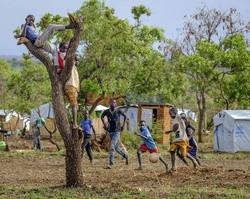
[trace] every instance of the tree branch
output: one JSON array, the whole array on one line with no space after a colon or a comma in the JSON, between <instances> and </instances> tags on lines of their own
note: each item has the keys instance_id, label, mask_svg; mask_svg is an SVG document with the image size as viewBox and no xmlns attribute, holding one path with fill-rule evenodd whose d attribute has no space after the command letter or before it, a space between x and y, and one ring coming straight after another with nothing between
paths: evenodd
<instances>
[{"instance_id":1,"label":"tree branch","mask_svg":"<svg viewBox=\"0 0 250 199\"><path fill-rule=\"evenodd\" d=\"M81 18L79 18L76 25L75 30L74 36L70 41L67 53L65 59L65 66L61 74L60 75L60 79L63 80L63 86L69 78L71 74L72 69L74 64L75 59L75 55L80 41L82 31L83 31L82 27L83 19Z\"/></svg>"},{"instance_id":2,"label":"tree branch","mask_svg":"<svg viewBox=\"0 0 250 199\"><path fill-rule=\"evenodd\" d=\"M55 69L54 71L53 63L51 59L47 53L45 53L43 48L38 48L35 46L29 41L25 43L25 45L31 53L32 54L44 64L47 69L50 79L54 79L56 74Z\"/></svg>"}]
</instances>

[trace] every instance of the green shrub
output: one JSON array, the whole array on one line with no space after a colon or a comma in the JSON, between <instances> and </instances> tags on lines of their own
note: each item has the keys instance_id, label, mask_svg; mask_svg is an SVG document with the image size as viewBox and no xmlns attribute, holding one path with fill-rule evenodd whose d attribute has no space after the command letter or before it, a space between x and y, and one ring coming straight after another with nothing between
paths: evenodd
<instances>
[{"instance_id":1,"label":"green shrub","mask_svg":"<svg viewBox=\"0 0 250 199\"><path fill-rule=\"evenodd\" d=\"M163 136L164 134L164 130L162 129L163 125L163 120L159 120L155 122L153 122L151 132L150 131L151 135L156 142L161 143L162 141Z\"/></svg>"},{"instance_id":2,"label":"green shrub","mask_svg":"<svg viewBox=\"0 0 250 199\"><path fill-rule=\"evenodd\" d=\"M128 131L123 131L122 134L122 140L121 138L122 143L126 146L128 150L134 150L138 149L139 145L140 147L141 142L141 138Z\"/></svg>"}]
</instances>

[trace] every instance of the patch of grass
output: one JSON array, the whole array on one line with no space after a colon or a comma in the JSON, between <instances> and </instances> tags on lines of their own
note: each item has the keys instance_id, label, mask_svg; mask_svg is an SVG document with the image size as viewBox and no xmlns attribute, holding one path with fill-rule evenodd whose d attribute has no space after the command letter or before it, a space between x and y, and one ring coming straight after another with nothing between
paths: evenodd
<instances>
[{"instance_id":1,"label":"patch of grass","mask_svg":"<svg viewBox=\"0 0 250 199\"><path fill-rule=\"evenodd\" d=\"M232 188L228 187L224 188L225 187L207 186L209 187L202 187L198 188L198 193L203 194L201 195L214 196L217 198L232 198L230 199L237 198L246 198L250 197L249 190L247 192L247 188L245 187Z\"/></svg>"},{"instance_id":2,"label":"patch of grass","mask_svg":"<svg viewBox=\"0 0 250 199\"><path fill-rule=\"evenodd\" d=\"M170 146L169 142L168 144L159 144L157 145L159 152L162 156L166 157L170 156L170 151L169 153Z\"/></svg>"},{"instance_id":3,"label":"patch of grass","mask_svg":"<svg viewBox=\"0 0 250 199\"><path fill-rule=\"evenodd\" d=\"M231 198L229 199L250 198L249 187L230 187L204 186L200 185L200 186L189 184L185 184L187 185L183 185L179 188L173 185L162 185L156 189L152 189L148 188L144 190L137 188L128 188L124 190L120 189L119 190L112 188L92 189L82 188L48 187L33 188L29 187L21 188L12 188L0 189L0 198L34 198L38 199L47 198L84 198L88 199L98 198L96 199L103 198L121 199L134 198L193 198Z\"/></svg>"},{"instance_id":4,"label":"patch of grass","mask_svg":"<svg viewBox=\"0 0 250 199\"><path fill-rule=\"evenodd\" d=\"M121 191L117 191L113 189L97 189L75 188L56 188L43 187L35 189L29 188L18 188L4 189L0 189L0 198L11 198L15 199L16 198L20 199L25 198L37 199L50 198L58 198L62 199L75 198L82 198L91 199L96 198L94 199L109 198L115 199L118 198L149 198L147 193L145 192L135 191L130 189L128 190Z\"/></svg>"},{"instance_id":5,"label":"patch of grass","mask_svg":"<svg viewBox=\"0 0 250 199\"><path fill-rule=\"evenodd\" d=\"M99 151L101 152L93 151L92 150L93 157L96 158L101 158L108 157L109 154L110 153L104 150ZM86 151L85 152L86 154Z\"/></svg>"},{"instance_id":6,"label":"patch of grass","mask_svg":"<svg viewBox=\"0 0 250 199\"><path fill-rule=\"evenodd\" d=\"M240 152L233 154L228 153L216 152L213 152L209 153L200 153L200 155L199 156L204 159L244 159L250 156L250 153Z\"/></svg>"},{"instance_id":7,"label":"patch of grass","mask_svg":"<svg viewBox=\"0 0 250 199\"><path fill-rule=\"evenodd\" d=\"M200 198L204 199L209 198L228 198L233 199L246 198L250 197L249 188L245 187L235 188L227 187L207 186L199 186L199 187L189 184L187 185L183 185L180 190L175 188L177 187L173 186L169 186L162 187L163 190L169 194L169 198Z\"/></svg>"}]
</instances>

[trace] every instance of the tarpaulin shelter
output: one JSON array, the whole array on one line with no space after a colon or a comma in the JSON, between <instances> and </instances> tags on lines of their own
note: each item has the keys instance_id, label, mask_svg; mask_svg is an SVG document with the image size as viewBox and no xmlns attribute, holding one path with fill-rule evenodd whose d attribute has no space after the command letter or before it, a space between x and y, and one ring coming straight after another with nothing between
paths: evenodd
<instances>
[{"instance_id":1,"label":"tarpaulin shelter","mask_svg":"<svg viewBox=\"0 0 250 199\"><path fill-rule=\"evenodd\" d=\"M2 128L8 131L13 131L11 132L18 131L23 128L22 120L25 118L21 116L21 115L16 112L12 110L0 110L0 126L2 126Z\"/></svg>"},{"instance_id":2,"label":"tarpaulin shelter","mask_svg":"<svg viewBox=\"0 0 250 199\"><path fill-rule=\"evenodd\" d=\"M47 103L42 105L37 108L31 110L30 117L30 122L32 123L36 121L38 117L47 118L54 118L54 114L52 105L51 103Z\"/></svg>"},{"instance_id":3,"label":"tarpaulin shelter","mask_svg":"<svg viewBox=\"0 0 250 199\"><path fill-rule=\"evenodd\" d=\"M214 116L213 121L214 119L214 150L216 151L220 151L232 153L237 153L235 152L241 151L250 152L250 110L223 110L223 111Z\"/></svg>"}]
</instances>

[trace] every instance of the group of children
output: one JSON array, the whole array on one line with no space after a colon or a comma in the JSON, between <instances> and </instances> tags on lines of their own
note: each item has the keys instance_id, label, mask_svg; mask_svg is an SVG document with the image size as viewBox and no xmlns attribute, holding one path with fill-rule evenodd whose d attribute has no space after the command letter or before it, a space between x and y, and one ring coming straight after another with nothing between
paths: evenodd
<instances>
[{"instance_id":1,"label":"group of children","mask_svg":"<svg viewBox=\"0 0 250 199\"><path fill-rule=\"evenodd\" d=\"M62 31L66 29L74 29L79 21L79 20L75 18L72 14L68 13L69 18L70 22L69 25L61 25L53 24L55 25L50 25L45 29L41 35L36 34L35 19L34 15L28 15L25 19L25 23L21 27L21 31L20 35L15 35L15 38L19 38L17 44L19 45L30 41L35 47L43 49L46 52L50 53L52 56L53 63L55 67L57 74L61 73L65 65L65 60L68 47L68 44L62 41L59 45L59 51L55 50L57 49L47 41L53 32L58 31ZM78 72L76 68L78 64L80 59L78 55L75 55L75 58L70 77L65 84L64 90L67 97L70 103L72 110L73 121L72 128L74 129L78 129L77 120L77 115L78 105L77 101L78 93L80 90L80 84Z\"/></svg>"},{"instance_id":2,"label":"group of children","mask_svg":"<svg viewBox=\"0 0 250 199\"><path fill-rule=\"evenodd\" d=\"M193 166L196 167L200 162L198 158L197 153L198 148L194 138L194 134L196 133L196 129L188 121L185 114L177 115L177 109L173 107L169 112L170 116L173 120L172 123L173 129L169 132L173 131L175 134L174 138L169 150L171 155L172 166L170 170L167 163L161 156L160 157L156 144L151 135L148 127L145 121L141 120L139 124L139 132L135 132L134 134L141 137L142 143L138 149L137 154L139 166L137 170L143 170L141 158L142 153L146 152L153 153L158 153L159 159L164 165L166 172L172 172L176 171L175 154L188 166L189 165L185 158L186 157L190 159L193 163ZM84 140L82 144L82 154L85 147L90 161L92 164L93 158L90 144L91 138L91 127L93 131L96 139L96 133L91 120L89 119L89 115L88 111L84 111L84 118L81 122L81 127L83 130L84 136ZM111 169L113 165L114 151L115 150L126 159L126 164L128 164L128 155L123 152L120 148L116 146L112 150L112 145L110 150L111 156L110 165L106 168ZM106 112L112 113L109 108ZM108 126L111 121L108 117ZM117 132L117 129L113 129L112 132ZM120 145L118 143L119 139L116 141L116 145ZM106 126L103 127L110 133ZM108 114L104 112L103 117ZM112 136L111 138L111 146L112 144ZM113 105L110 106L114 107ZM124 113L121 114L125 115Z\"/></svg>"},{"instance_id":3,"label":"group of children","mask_svg":"<svg viewBox=\"0 0 250 199\"><path fill-rule=\"evenodd\" d=\"M36 34L34 25L35 17L32 15L28 15L25 20L26 22L22 27L21 35L16 35L15 38L19 38L18 45L30 41L35 47L42 48L47 52L52 53L53 60L57 73L60 74L64 67L65 63L65 58L68 46L66 43L62 42L59 46L59 51L56 51L47 40L54 31L61 31L67 29L74 29L76 26L77 20L73 15L69 14L70 24L65 26L63 25L49 25L40 36ZM176 171L175 154L187 165L189 165L185 158L186 157L190 159L193 163L195 168L200 162L197 156L197 144L194 139L195 128L188 122L186 116L177 114L177 109L173 107L170 109L169 113L173 121L173 127L172 131L176 134L171 144L170 149L172 167L170 171ZM115 110L115 100L111 100L110 109L104 111L101 118L105 129L109 132L111 142L110 145L110 153L108 169L111 169L114 163L114 154L116 150L126 161L128 165L128 155L120 149L119 145L120 133L123 129L126 119L126 114L119 110ZM76 129L78 128L77 121L77 113L78 107L77 98L80 86L78 73L76 67L79 61L79 56L75 55L75 62L69 79L65 85L65 93L69 100L72 108L73 123L72 128ZM137 154L139 165L139 170L142 170L141 158L141 154L147 151L151 153L158 153L156 145L147 127L146 123L143 119L139 125L139 129L140 133L135 132L135 135L140 136L143 142L139 148ZM91 137L91 129L93 130L96 140L96 134L91 119L90 121L88 111L84 111L84 118L81 122L80 126L84 135L84 140L82 144L82 154L85 147L91 163L93 160L90 143ZM168 165L164 159L159 155L159 159L163 164L168 172ZM120 114L124 117L123 125L120 127ZM106 124L103 119L106 116L109 122Z\"/></svg>"},{"instance_id":4,"label":"group of children","mask_svg":"<svg viewBox=\"0 0 250 199\"><path fill-rule=\"evenodd\" d=\"M179 115L177 110L174 106L169 112L171 118L173 119L172 124L173 128L170 132L174 131L175 135L173 141L170 146L169 152L170 150L172 166L170 170L168 170L168 165L160 155L159 160L163 163L165 167L167 172L171 172L176 171L175 152L181 160L188 166L188 162L186 161L185 157L189 158L193 162L193 166L196 167L200 162L198 158L197 153L198 147L194 137L196 130L188 121L185 114ZM135 132L135 134L141 137L143 141L142 145L139 148L137 152L139 167L138 169L141 170L142 169L141 158L141 154L147 151L151 153L158 153L158 150L154 141L150 133L148 128L146 126L146 122L143 120L141 120L139 126L140 133Z\"/></svg>"},{"instance_id":5,"label":"group of children","mask_svg":"<svg viewBox=\"0 0 250 199\"><path fill-rule=\"evenodd\" d=\"M188 164L186 160L185 157L189 158L192 162L194 167L197 167L198 163L200 166L200 162L197 155L197 148L198 150L197 144L194 139L194 134L196 133L196 129L188 122L186 117L187 116L183 115L182 116L178 114L178 110L174 107L170 109L169 113L171 118L173 119L172 124L172 130L175 134L173 141L171 144L170 148L170 152L172 165L171 171L175 171L176 169L175 158L175 154L176 152L178 156L187 166ZM192 153L189 152L192 151Z\"/></svg>"}]
</instances>

